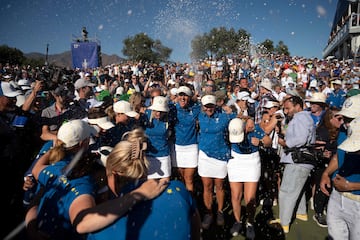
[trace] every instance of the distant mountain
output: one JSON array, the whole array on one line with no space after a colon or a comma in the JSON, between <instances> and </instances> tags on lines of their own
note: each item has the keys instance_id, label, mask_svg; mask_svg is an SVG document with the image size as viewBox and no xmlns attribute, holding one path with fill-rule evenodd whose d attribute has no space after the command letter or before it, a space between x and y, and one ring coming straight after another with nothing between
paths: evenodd
<instances>
[{"instance_id":1,"label":"distant mountain","mask_svg":"<svg viewBox=\"0 0 360 240\"><path fill-rule=\"evenodd\" d=\"M48 63L62 68L66 68L71 69L72 67L72 62L71 51L67 51L59 54L48 55ZM115 63L119 63L125 60L125 59L118 56L114 54L113 55L109 55L102 53L102 66L106 66ZM44 59L45 61L46 56L45 54L33 52L33 53L24 54L25 58L38 59Z\"/></svg>"}]
</instances>

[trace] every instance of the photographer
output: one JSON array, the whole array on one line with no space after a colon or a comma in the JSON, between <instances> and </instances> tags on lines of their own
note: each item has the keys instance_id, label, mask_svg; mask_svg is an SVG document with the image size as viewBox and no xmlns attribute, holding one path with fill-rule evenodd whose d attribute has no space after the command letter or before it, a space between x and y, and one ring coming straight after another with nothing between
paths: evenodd
<instances>
[{"instance_id":1,"label":"photographer","mask_svg":"<svg viewBox=\"0 0 360 240\"><path fill-rule=\"evenodd\" d=\"M310 164L297 163L292 153L289 152L282 155L280 162L285 164L282 180L279 193L279 220L285 233L289 232L290 223L291 223L294 210L296 213L296 218L303 221L307 221L308 219L304 189L304 187L314 166ZM279 143L286 149L296 148L302 151L301 147L315 143L315 132L314 123L309 111L303 111L304 102L300 97L295 96L284 99L284 112L290 120L286 131L285 138L279 138ZM295 208L298 202L299 202L297 209Z\"/></svg>"}]
</instances>

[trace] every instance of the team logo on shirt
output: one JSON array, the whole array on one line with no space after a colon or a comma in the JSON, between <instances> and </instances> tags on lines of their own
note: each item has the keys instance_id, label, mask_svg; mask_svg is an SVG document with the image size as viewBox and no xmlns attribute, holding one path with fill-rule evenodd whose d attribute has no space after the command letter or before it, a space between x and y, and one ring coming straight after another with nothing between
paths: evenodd
<instances>
[{"instance_id":1,"label":"team logo on shirt","mask_svg":"<svg viewBox=\"0 0 360 240\"><path fill-rule=\"evenodd\" d=\"M345 108L350 108L352 105L353 104L351 100L349 99L347 100L346 100L343 106Z\"/></svg>"}]
</instances>

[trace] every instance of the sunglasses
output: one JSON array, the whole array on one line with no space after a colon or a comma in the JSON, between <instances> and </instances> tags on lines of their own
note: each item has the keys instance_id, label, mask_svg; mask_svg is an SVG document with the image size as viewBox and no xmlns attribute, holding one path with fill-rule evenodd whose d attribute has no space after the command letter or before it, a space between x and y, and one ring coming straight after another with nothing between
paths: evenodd
<instances>
[{"instance_id":1,"label":"sunglasses","mask_svg":"<svg viewBox=\"0 0 360 240\"><path fill-rule=\"evenodd\" d=\"M215 85L207 84L204 86L209 87L213 87Z\"/></svg>"},{"instance_id":2,"label":"sunglasses","mask_svg":"<svg viewBox=\"0 0 360 240\"><path fill-rule=\"evenodd\" d=\"M215 105L213 104L207 104L203 106L206 108L215 108Z\"/></svg>"}]
</instances>

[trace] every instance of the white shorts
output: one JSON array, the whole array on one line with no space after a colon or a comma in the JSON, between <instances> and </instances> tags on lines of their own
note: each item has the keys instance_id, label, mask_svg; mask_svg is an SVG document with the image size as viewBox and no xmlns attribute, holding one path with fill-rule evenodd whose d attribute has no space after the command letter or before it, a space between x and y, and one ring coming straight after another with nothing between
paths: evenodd
<instances>
[{"instance_id":1,"label":"white shorts","mask_svg":"<svg viewBox=\"0 0 360 240\"><path fill-rule=\"evenodd\" d=\"M231 154L233 158L229 160L227 166L228 176L229 182L258 182L261 174L261 165L259 152L255 152L250 154L240 154L233 151L231 151Z\"/></svg>"},{"instance_id":2,"label":"white shorts","mask_svg":"<svg viewBox=\"0 0 360 240\"><path fill-rule=\"evenodd\" d=\"M147 179L158 179L168 177L172 176L171 175L171 163L170 156L158 157L153 157L147 156L147 160L148 160L150 164L149 166Z\"/></svg>"},{"instance_id":3,"label":"white shorts","mask_svg":"<svg viewBox=\"0 0 360 240\"><path fill-rule=\"evenodd\" d=\"M203 177L216 178L223 179L226 177L227 173L227 161L220 160L213 158L207 156L203 151L199 150L198 172L199 176Z\"/></svg>"},{"instance_id":4,"label":"white shorts","mask_svg":"<svg viewBox=\"0 0 360 240\"><path fill-rule=\"evenodd\" d=\"M189 168L196 168L198 164L198 144L193 144L189 145L184 145L186 146L179 145L175 145L175 159L172 159L172 167Z\"/></svg>"}]
</instances>

